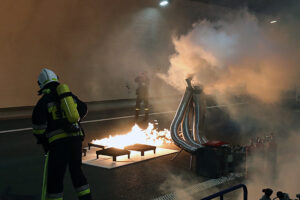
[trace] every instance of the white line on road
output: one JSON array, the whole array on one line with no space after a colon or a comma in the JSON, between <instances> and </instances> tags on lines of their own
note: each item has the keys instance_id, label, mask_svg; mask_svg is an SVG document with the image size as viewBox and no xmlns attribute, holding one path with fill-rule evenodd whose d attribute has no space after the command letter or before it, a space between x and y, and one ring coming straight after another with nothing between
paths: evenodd
<instances>
[{"instance_id":1,"label":"white line on road","mask_svg":"<svg viewBox=\"0 0 300 200\"><path fill-rule=\"evenodd\" d=\"M125 116L110 118L101 119L93 120L82 121L81 124L93 123L98 122L109 121L123 119L133 118L135 116L133 115L129 116ZM2 133L7 133L16 132L32 130L32 128L19 128L21 129L16 129L6 130L0 131L0 135ZM173 113L176 111L166 111L168 112L163 112L151 113L148 115L153 115L166 114ZM142 116L144 115L139 115Z\"/></svg>"},{"instance_id":2,"label":"white line on road","mask_svg":"<svg viewBox=\"0 0 300 200\"><path fill-rule=\"evenodd\" d=\"M117 117L101 119L92 120L82 121L81 123L83 124L99 122L115 120L124 119L132 118L135 116L133 115L130 115L126 116ZM24 131L32 130L32 128L19 128L21 129L16 129L6 130L0 131L0 134L4 133L8 133ZM236 103L234 104L228 104L212 106L207 107L207 109L221 107L225 107L233 105L237 105L248 104L246 103ZM148 115L152 115L169 114L174 113L177 111L168 111L164 112L151 113ZM139 115L142 116L144 115Z\"/></svg>"},{"instance_id":3,"label":"white line on road","mask_svg":"<svg viewBox=\"0 0 300 200\"><path fill-rule=\"evenodd\" d=\"M0 134L3 133L17 132L23 131L32 130L32 128L23 128L19 129L15 129L9 130L0 131Z\"/></svg>"},{"instance_id":4,"label":"white line on road","mask_svg":"<svg viewBox=\"0 0 300 200\"><path fill-rule=\"evenodd\" d=\"M125 116L119 117L109 118L101 119L93 120L85 121L81 122L81 124L90 123L99 122L106 121L115 120L122 119L133 118L134 116L135 115L131 115L129 116ZM173 113L177 111L168 111L166 112L151 113L148 115L153 115L166 114ZM145 114L141 115L139 116L145 116L143 115Z\"/></svg>"}]
</instances>

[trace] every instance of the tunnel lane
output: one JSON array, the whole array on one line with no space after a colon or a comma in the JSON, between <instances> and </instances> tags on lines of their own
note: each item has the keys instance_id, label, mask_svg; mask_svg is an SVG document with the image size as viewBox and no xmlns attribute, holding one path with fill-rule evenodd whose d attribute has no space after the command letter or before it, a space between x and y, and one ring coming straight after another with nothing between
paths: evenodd
<instances>
[{"instance_id":1,"label":"tunnel lane","mask_svg":"<svg viewBox=\"0 0 300 200\"><path fill-rule=\"evenodd\" d=\"M92 123L108 121L116 120L125 119L133 118L135 116L133 115L124 115L126 116L113 117L105 118L101 119L87 120L81 122L81 124L85 124ZM207 109L219 108L223 107L234 106L248 104L247 102L240 102L242 103L224 104L220 105L208 106ZM31 130L33 129L31 127L27 127L25 128L14 129L4 130L0 131L0 134L6 133L19 132ZM169 114L174 113L177 111L167 111L163 112L159 112L151 113L148 115L152 115ZM299 112L300 110L298 111L295 112ZM142 115L139 116L143 116L143 113Z\"/></svg>"}]
</instances>

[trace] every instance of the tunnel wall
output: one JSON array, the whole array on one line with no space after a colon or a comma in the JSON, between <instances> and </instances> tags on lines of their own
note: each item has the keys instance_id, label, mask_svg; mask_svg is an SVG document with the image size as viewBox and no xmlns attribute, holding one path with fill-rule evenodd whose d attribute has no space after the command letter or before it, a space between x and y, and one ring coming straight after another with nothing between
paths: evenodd
<instances>
[{"instance_id":1,"label":"tunnel wall","mask_svg":"<svg viewBox=\"0 0 300 200\"><path fill-rule=\"evenodd\" d=\"M2 0L0 10L0 65L0 89L1 93L0 108L23 106L31 106L35 104L38 98L37 93L38 88L37 77L42 67L48 67L58 74L62 82L67 83L75 94L85 101L97 101L134 98L136 86L134 79L139 73L145 70L149 72L151 84L151 96L174 95L176 91L159 79L155 74L166 72L169 65L169 56L174 53L172 38L187 32L195 21L202 18L215 19L228 9L217 5L209 5L201 2L189 1L174 1L169 7L159 8L156 0L118 0L82 1L78 0L54 1L41 1L35 0L21 1L17 4L9 0Z\"/></svg>"}]
</instances>

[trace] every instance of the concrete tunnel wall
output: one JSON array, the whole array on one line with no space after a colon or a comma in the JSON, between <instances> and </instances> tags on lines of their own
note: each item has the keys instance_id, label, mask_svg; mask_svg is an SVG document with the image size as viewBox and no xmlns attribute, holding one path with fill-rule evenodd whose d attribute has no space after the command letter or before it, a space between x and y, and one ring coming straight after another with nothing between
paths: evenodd
<instances>
[{"instance_id":1,"label":"concrete tunnel wall","mask_svg":"<svg viewBox=\"0 0 300 200\"><path fill-rule=\"evenodd\" d=\"M157 72L163 73L167 72L169 64L169 56L174 53L172 41L172 36L178 36L188 31L196 20L203 18L214 19L226 12L228 8L205 4L193 1L173 1L169 7L159 8L157 0L118 0L82 1L78 0L52 1L44 1L32 0L15 2L8 0L2 0L0 10L0 74L0 89L1 93L0 108L24 106L33 106L38 99L37 92L37 78L42 66L48 66L60 76L61 81L67 83L75 94L85 101L99 101L117 99L127 99L135 97L136 85L133 80L139 73L145 70L149 72L151 80L151 97L174 95L177 91L165 83L156 76Z\"/></svg>"}]
</instances>

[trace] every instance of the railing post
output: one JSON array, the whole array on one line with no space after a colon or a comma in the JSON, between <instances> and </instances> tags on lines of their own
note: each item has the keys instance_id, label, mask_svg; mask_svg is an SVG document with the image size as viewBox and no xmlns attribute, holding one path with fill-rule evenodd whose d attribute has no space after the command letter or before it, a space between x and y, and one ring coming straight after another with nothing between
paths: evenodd
<instances>
[{"instance_id":1,"label":"railing post","mask_svg":"<svg viewBox=\"0 0 300 200\"><path fill-rule=\"evenodd\" d=\"M248 191L246 186L242 184L243 189L244 193L243 191L244 200L248 200Z\"/></svg>"}]
</instances>

